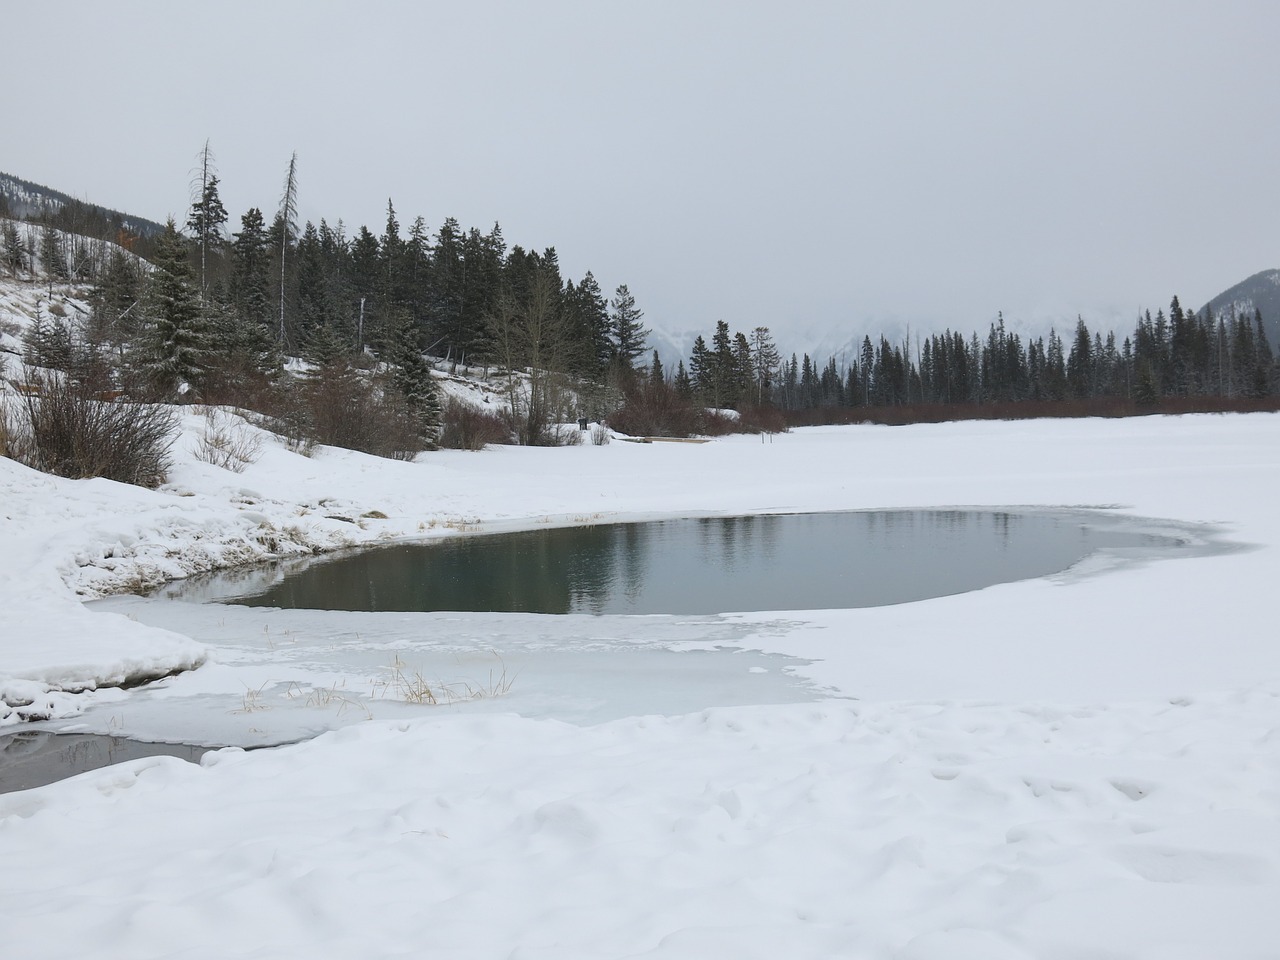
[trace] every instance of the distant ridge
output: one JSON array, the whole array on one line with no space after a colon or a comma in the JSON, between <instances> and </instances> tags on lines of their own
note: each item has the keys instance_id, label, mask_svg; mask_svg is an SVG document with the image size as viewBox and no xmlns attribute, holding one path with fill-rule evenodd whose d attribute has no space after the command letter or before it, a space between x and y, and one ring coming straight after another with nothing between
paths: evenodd
<instances>
[{"instance_id":1,"label":"distant ridge","mask_svg":"<svg viewBox=\"0 0 1280 960\"><path fill-rule=\"evenodd\" d=\"M1257 273L1238 283L1211 299L1202 309L1211 309L1215 317L1229 317L1234 309L1237 315L1252 318L1255 310L1260 310L1267 337L1273 350L1280 348L1280 269L1269 269Z\"/></svg>"},{"instance_id":2,"label":"distant ridge","mask_svg":"<svg viewBox=\"0 0 1280 960\"><path fill-rule=\"evenodd\" d=\"M145 239L163 233L163 226L156 222L77 199L60 191L0 171L0 214L20 219L39 218L44 214L55 215L75 212L82 213L84 221L104 223L112 227L126 230ZM59 224L65 229L72 224Z\"/></svg>"}]
</instances>

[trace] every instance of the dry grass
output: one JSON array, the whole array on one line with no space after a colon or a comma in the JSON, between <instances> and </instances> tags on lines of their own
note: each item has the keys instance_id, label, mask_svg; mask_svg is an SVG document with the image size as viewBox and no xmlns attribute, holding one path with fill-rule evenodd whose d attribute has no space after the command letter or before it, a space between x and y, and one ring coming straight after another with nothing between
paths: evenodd
<instances>
[{"instance_id":1,"label":"dry grass","mask_svg":"<svg viewBox=\"0 0 1280 960\"><path fill-rule=\"evenodd\" d=\"M504 662L495 654L499 668L497 673L491 669L486 683L461 680L447 683L439 680L429 681L419 669L412 668L397 656L393 659L388 680L374 682L374 697L379 698L388 698L409 703L435 706L498 697L509 693L514 682L514 677L509 676Z\"/></svg>"},{"instance_id":2,"label":"dry grass","mask_svg":"<svg viewBox=\"0 0 1280 960\"><path fill-rule=\"evenodd\" d=\"M257 462L262 450L262 439L260 434L254 433L244 421L222 408L206 407L203 412L205 423L195 453L196 459L236 473L241 473L251 464Z\"/></svg>"}]
</instances>

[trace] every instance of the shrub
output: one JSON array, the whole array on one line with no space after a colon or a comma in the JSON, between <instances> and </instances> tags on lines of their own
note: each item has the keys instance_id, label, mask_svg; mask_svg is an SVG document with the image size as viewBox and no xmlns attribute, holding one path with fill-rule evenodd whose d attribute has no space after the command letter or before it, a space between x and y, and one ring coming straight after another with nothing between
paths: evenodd
<instances>
[{"instance_id":1,"label":"shrub","mask_svg":"<svg viewBox=\"0 0 1280 960\"><path fill-rule=\"evenodd\" d=\"M654 383L646 380L637 384L627 396L624 406L607 417L609 426L618 431L633 436L656 436L687 437L700 431L701 410L666 383Z\"/></svg>"},{"instance_id":2,"label":"shrub","mask_svg":"<svg viewBox=\"0 0 1280 960\"><path fill-rule=\"evenodd\" d=\"M256 420L257 425L279 435L293 451L309 456L316 444L335 446L393 459L410 460L425 448L419 415L389 382L358 372L348 364L335 364L308 374L304 379L289 381L270 391L266 414Z\"/></svg>"},{"instance_id":3,"label":"shrub","mask_svg":"<svg viewBox=\"0 0 1280 960\"><path fill-rule=\"evenodd\" d=\"M0 393L0 457L8 457L14 459L20 459L17 452L18 436L13 421L10 398L6 395Z\"/></svg>"},{"instance_id":4,"label":"shrub","mask_svg":"<svg viewBox=\"0 0 1280 960\"><path fill-rule=\"evenodd\" d=\"M611 432L604 424L598 423L591 428L591 440L592 444L597 446L608 445L611 439Z\"/></svg>"},{"instance_id":5,"label":"shrub","mask_svg":"<svg viewBox=\"0 0 1280 960\"><path fill-rule=\"evenodd\" d=\"M451 397L445 404L442 416L442 431L439 444L441 448L458 449L476 451L483 449L489 443L501 444L510 442L510 430L502 417L455 398Z\"/></svg>"},{"instance_id":6,"label":"shrub","mask_svg":"<svg viewBox=\"0 0 1280 960\"><path fill-rule=\"evenodd\" d=\"M171 462L169 452L175 437L173 416L164 406L100 399L98 394L65 376L28 370L25 377L29 391L21 400L17 432L24 435L18 446L22 461L35 469L73 479L100 477L153 488L163 482Z\"/></svg>"},{"instance_id":7,"label":"shrub","mask_svg":"<svg viewBox=\"0 0 1280 960\"><path fill-rule=\"evenodd\" d=\"M786 432L788 428L784 414L776 408L771 406L744 407L740 412L738 428L740 432L749 433L777 433Z\"/></svg>"}]
</instances>

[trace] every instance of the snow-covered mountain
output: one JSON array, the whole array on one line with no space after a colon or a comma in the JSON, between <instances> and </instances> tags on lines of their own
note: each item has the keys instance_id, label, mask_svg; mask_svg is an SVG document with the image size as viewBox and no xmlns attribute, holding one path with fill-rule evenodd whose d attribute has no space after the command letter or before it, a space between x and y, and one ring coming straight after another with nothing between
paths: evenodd
<instances>
[{"instance_id":1,"label":"snow-covered mountain","mask_svg":"<svg viewBox=\"0 0 1280 960\"><path fill-rule=\"evenodd\" d=\"M1212 309L1215 316L1230 316L1233 310L1237 315L1252 317L1255 310L1260 310L1268 339L1274 350L1280 343L1280 269L1268 269L1255 274L1236 284L1210 300L1202 309Z\"/></svg>"}]
</instances>

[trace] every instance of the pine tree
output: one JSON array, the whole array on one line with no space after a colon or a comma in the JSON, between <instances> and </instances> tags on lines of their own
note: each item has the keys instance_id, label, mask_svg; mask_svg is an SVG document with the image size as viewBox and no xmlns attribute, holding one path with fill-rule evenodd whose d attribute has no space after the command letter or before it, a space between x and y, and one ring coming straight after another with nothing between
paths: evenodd
<instances>
[{"instance_id":1,"label":"pine tree","mask_svg":"<svg viewBox=\"0 0 1280 960\"><path fill-rule=\"evenodd\" d=\"M727 323L720 319L717 323L711 346L709 389L709 403L716 408L727 406L731 399L731 394L734 382L735 359L733 347L733 339Z\"/></svg>"},{"instance_id":2,"label":"pine tree","mask_svg":"<svg viewBox=\"0 0 1280 960\"><path fill-rule=\"evenodd\" d=\"M651 383L655 385L661 385L665 383L665 373L657 350L653 349L649 372L649 378Z\"/></svg>"},{"instance_id":3,"label":"pine tree","mask_svg":"<svg viewBox=\"0 0 1280 960\"><path fill-rule=\"evenodd\" d=\"M322 378L335 368L350 368L353 351L351 343L331 324L323 324L312 329L304 342L302 352L304 357L314 368L307 373L308 378Z\"/></svg>"},{"instance_id":4,"label":"pine tree","mask_svg":"<svg viewBox=\"0 0 1280 960\"><path fill-rule=\"evenodd\" d=\"M28 268L30 254L15 222L11 220L4 220L1 232L3 243L3 259L11 274L15 276Z\"/></svg>"},{"instance_id":5,"label":"pine tree","mask_svg":"<svg viewBox=\"0 0 1280 960\"><path fill-rule=\"evenodd\" d=\"M193 193L196 197L191 206L187 224L198 247L200 268L200 297L206 300L209 292L208 269L208 259L222 241L224 227L229 217L220 199L218 188L219 180L214 169L213 159L208 140L199 155L199 165L193 185Z\"/></svg>"},{"instance_id":6,"label":"pine tree","mask_svg":"<svg viewBox=\"0 0 1280 960\"><path fill-rule=\"evenodd\" d=\"M170 219L157 242L147 294L144 331L134 360L146 385L154 396L175 400L188 389L198 396L211 361L212 344L207 320L193 286L186 244L173 223Z\"/></svg>"},{"instance_id":7,"label":"pine tree","mask_svg":"<svg viewBox=\"0 0 1280 960\"><path fill-rule=\"evenodd\" d=\"M607 368L613 351L611 336L612 325L607 303L593 275L589 270L577 286L570 283L566 288L566 308L570 311L572 335L575 342L574 359L574 372L587 379L600 380Z\"/></svg>"},{"instance_id":8,"label":"pine tree","mask_svg":"<svg viewBox=\"0 0 1280 960\"><path fill-rule=\"evenodd\" d=\"M1078 398L1086 398L1093 395L1094 358L1093 341L1082 318L1078 318L1074 342L1067 359L1067 378L1074 396Z\"/></svg>"},{"instance_id":9,"label":"pine tree","mask_svg":"<svg viewBox=\"0 0 1280 960\"><path fill-rule=\"evenodd\" d=\"M713 391L713 383L712 356L703 337L699 334L695 339L691 353L688 374L693 394L697 396L701 402L705 403Z\"/></svg>"},{"instance_id":10,"label":"pine tree","mask_svg":"<svg viewBox=\"0 0 1280 960\"><path fill-rule=\"evenodd\" d=\"M233 305L240 316L247 321L266 327L271 325L270 288L270 242L266 234L264 218L260 209L252 208L241 217L241 231L235 234L232 249L231 295Z\"/></svg>"},{"instance_id":11,"label":"pine tree","mask_svg":"<svg viewBox=\"0 0 1280 960\"><path fill-rule=\"evenodd\" d=\"M65 281L70 278L70 272L57 231L46 224L41 230L40 245L40 258L42 268L51 284L54 279Z\"/></svg>"},{"instance_id":12,"label":"pine tree","mask_svg":"<svg viewBox=\"0 0 1280 960\"><path fill-rule=\"evenodd\" d=\"M100 272L90 295L91 312L87 340L97 347L111 342L121 349L135 332L141 317L140 303L143 297L143 276L137 261L118 247L113 247L104 267Z\"/></svg>"},{"instance_id":13,"label":"pine tree","mask_svg":"<svg viewBox=\"0 0 1280 960\"><path fill-rule=\"evenodd\" d=\"M624 376L636 371L636 362L646 353L647 339L651 331L642 325L643 313L638 307L626 284L622 284L617 288L611 304L611 323L615 363Z\"/></svg>"},{"instance_id":14,"label":"pine tree","mask_svg":"<svg viewBox=\"0 0 1280 960\"><path fill-rule=\"evenodd\" d=\"M781 359L768 327L759 326L752 331L750 344L751 352L752 379L754 383L757 404L763 403L770 395L780 373Z\"/></svg>"},{"instance_id":15,"label":"pine tree","mask_svg":"<svg viewBox=\"0 0 1280 960\"><path fill-rule=\"evenodd\" d=\"M427 450L437 450L442 423L442 406L430 365L421 349L418 330L404 310L397 313L387 334L386 360L390 366L392 381L413 416L420 441Z\"/></svg>"},{"instance_id":16,"label":"pine tree","mask_svg":"<svg viewBox=\"0 0 1280 960\"><path fill-rule=\"evenodd\" d=\"M684 363L683 359L678 361L677 370L674 379L673 385L677 395L684 399L692 399L694 392L692 381Z\"/></svg>"}]
</instances>

